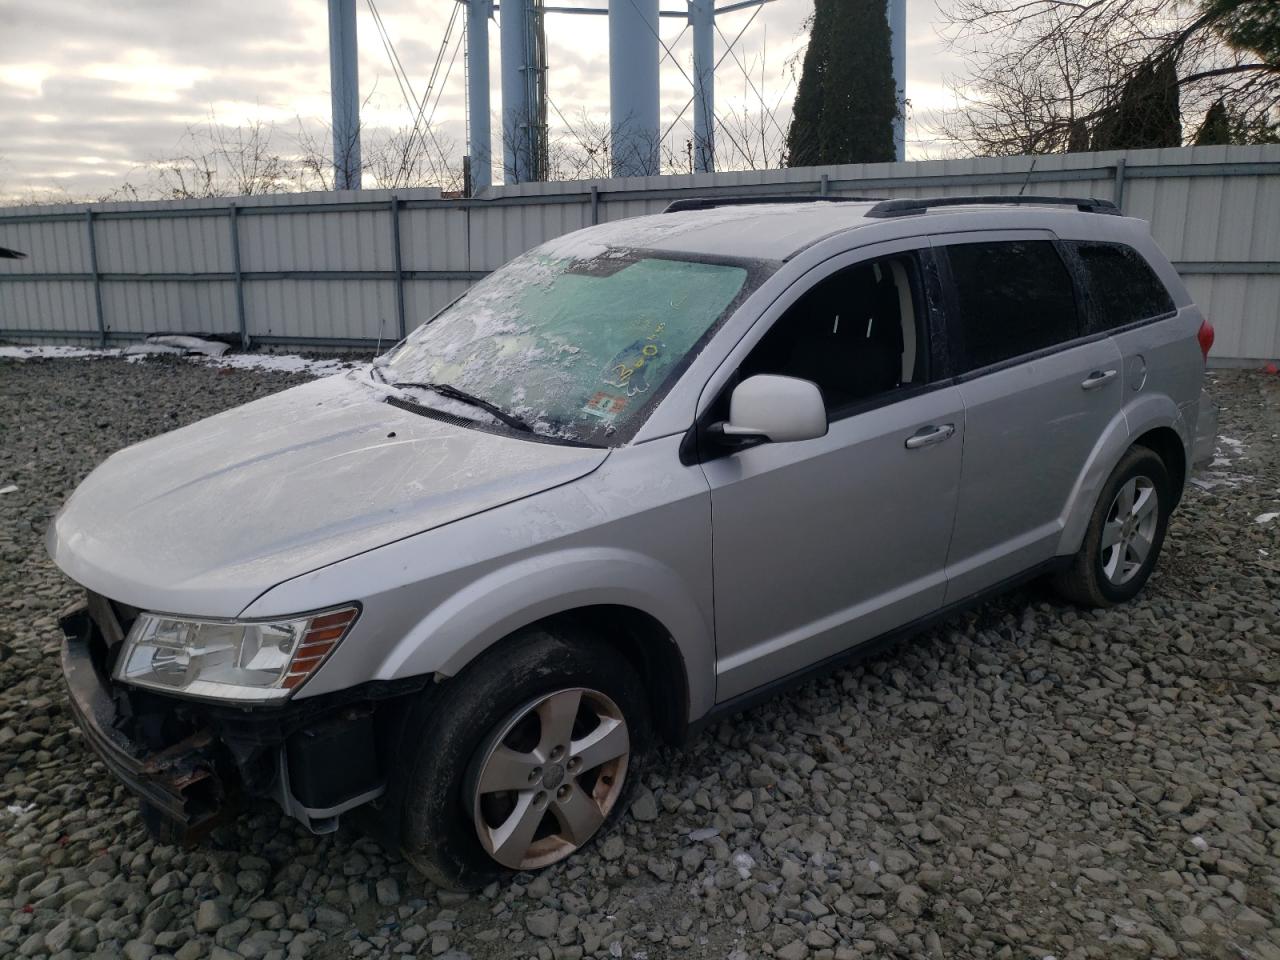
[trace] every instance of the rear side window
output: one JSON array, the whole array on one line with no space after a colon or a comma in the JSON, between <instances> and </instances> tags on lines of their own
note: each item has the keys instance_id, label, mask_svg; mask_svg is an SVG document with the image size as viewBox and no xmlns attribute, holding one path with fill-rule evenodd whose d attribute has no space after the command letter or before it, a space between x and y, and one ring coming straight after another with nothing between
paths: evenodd
<instances>
[{"instance_id":1,"label":"rear side window","mask_svg":"<svg viewBox=\"0 0 1280 960\"><path fill-rule=\"evenodd\" d=\"M953 348L956 373L963 373L1051 347L1079 336L1080 326L1072 278L1053 242L1045 240L958 244L945 246L958 311Z\"/></svg>"},{"instance_id":2,"label":"rear side window","mask_svg":"<svg viewBox=\"0 0 1280 960\"><path fill-rule=\"evenodd\" d=\"M1130 324L1173 313L1175 306L1167 290L1144 258L1133 248L1123 244L1095 242L1073 242L1067 245L1073 249L1081 265L1088 306L1088 324L1090 333L1103 332Z\"/></svg>"}]
</instances>

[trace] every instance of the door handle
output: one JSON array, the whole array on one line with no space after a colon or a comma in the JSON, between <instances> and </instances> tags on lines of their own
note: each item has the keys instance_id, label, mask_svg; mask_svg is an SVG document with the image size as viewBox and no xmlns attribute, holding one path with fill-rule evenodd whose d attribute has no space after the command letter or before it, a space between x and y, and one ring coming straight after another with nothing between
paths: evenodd
<instances>
[{"instance_id":1,"label":"door handle","mask_svg":"<svg viewBox=\"0 0 1280 960\"><path fill-rule=\"evenodd\" d=\"M950 438L955 432L954 424L943 424L923 427L914 434L906 439L905 444L906 448L913 450L940 443Z\"/></svg>"},{"instance_id":2,"label":"door handle","mask_svg":"<svg viewBox=\"0 0 1280 960\"><path fill-rule=\"evenodd\" d=\"M1117 376L1117 370L1111 369L1104 371L1093 371L1081 384L1082 389L1088 391L1098 389Z\"/></svg>"}]
</instances>

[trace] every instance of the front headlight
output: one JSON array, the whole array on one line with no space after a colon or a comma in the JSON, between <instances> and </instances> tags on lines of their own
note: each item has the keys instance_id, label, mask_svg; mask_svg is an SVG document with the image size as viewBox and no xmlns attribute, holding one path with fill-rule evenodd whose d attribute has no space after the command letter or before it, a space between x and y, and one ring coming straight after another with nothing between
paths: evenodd
<instances>
[{"instance_id":1,"label":"front headlight","mask_svg":"<svg viewBox=\"0 0 1280 960\"><path fill-rule=\"evenodd\" d=\"M316 670L352 626L360 610L354 605L295 618L270 621L227 621L190 619L150 613L141 613L129 633L115 670L115 679L132 685L191 696L227 700L267 701L285 699Z\"/></svg>"}]
</instances>

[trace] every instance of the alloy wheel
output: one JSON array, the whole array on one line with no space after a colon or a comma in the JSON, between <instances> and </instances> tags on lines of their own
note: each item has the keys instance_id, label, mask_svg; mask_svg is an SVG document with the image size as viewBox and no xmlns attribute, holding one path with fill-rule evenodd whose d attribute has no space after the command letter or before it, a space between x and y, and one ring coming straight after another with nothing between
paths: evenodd
<instances>
[{"instance_id":1,"label":"alloy wheel","mask_svg":"<svg viewBox=\"0 0 1280 960\"><path fill-rule=\"evenodd\" d=\"M1102 530L1100 556L1103 573L1113 585L1120 586L1130 581L1142 568L1151 552L1159 519L1159 500L1153 480L1140 475L1131 478L1121 486L1107 514Z\"/></svg>"},{"instance_id":2,"label":"alloy wheel","mask_svg":"<svg viewBox=\"0 0 1280 960\"><path fill-rule=\"evenodd\" d=\"M514 712L497 730L480 753L471 782L472 816L483 849L497 862L516 871L537 869L564 859L587 842L599 829L619 799L626 774L631 745L625 717L613 700L601 692L584 688L569 688L543 696Z\"/></svg>"}]
</instances>

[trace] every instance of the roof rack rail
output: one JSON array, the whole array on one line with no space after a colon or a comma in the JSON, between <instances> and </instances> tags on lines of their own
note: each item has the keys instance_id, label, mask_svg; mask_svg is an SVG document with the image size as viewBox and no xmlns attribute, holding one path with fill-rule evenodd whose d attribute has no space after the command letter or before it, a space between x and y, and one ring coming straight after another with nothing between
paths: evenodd
<instances>
[{"instance_id":1,"label":"roof rack rail","mask_svg":"<svg viewBox=\"0 0 1280 960\"><path fill-rule=\"evenodd\" d=\"M864 215L873 218L888 218L918 214L937 207L984 205L1041 205L1072 206L1082 212L1120 216L1121 212L1113 202L1106 199L1045 196L995 195L899 199L882 200Z\"/></svg>"},{"instance_id":2,"label":"roof rack rail","mask_svg":"<svg viewBox=\"0 0 1280 960\"><path fill-rule=\"evenodd\" d=\"M779 194L781 195L760 195L686 198L674 200L664 209L664 213L712 209L724 206L740 206L761 204L828 202L875 202L883 198L824 195Z\"/></svg>"}]
</instances>

